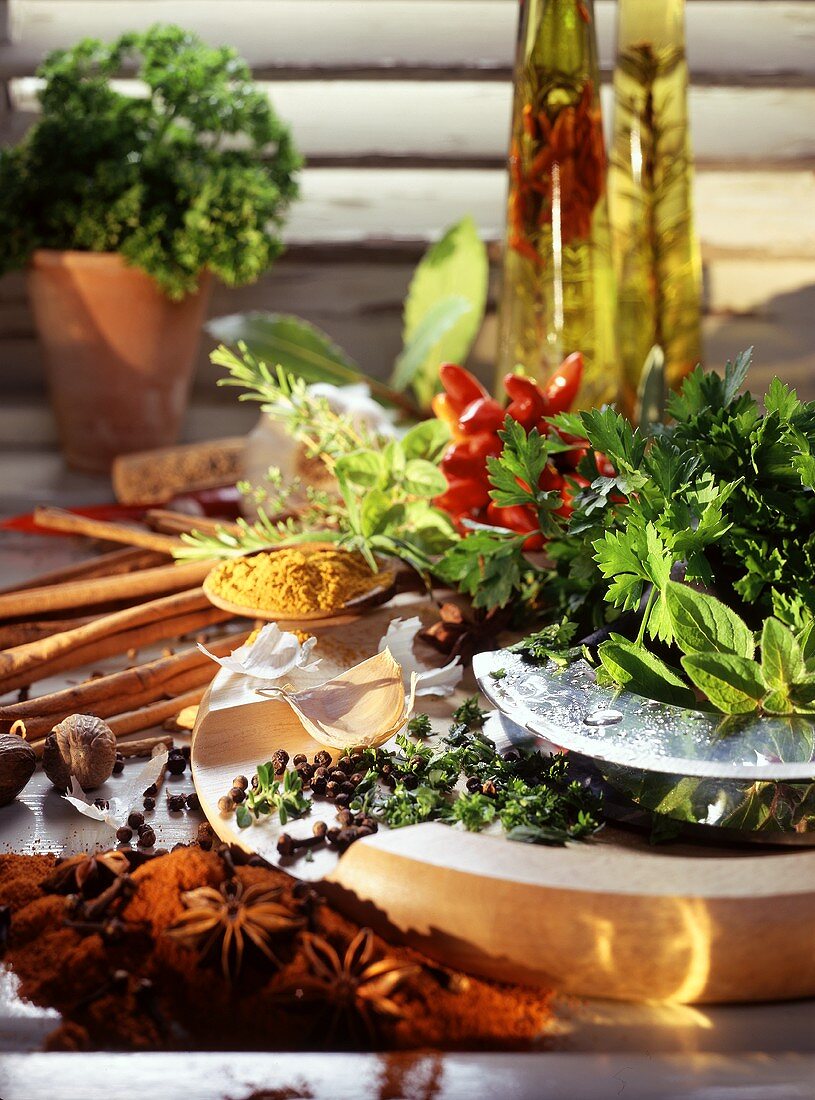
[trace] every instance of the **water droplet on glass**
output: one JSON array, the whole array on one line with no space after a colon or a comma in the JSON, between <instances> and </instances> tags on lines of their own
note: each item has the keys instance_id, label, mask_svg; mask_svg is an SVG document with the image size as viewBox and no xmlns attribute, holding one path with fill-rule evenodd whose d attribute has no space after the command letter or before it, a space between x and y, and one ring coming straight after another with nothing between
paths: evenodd
<instances>
[{"instance_id":1,"label":"water droplet on glass","mask_svg":"<svg viewBox=\"0 0 815 1100\"><path fill-rule=\"evenodd\" d=\"M584 718L584 724L591 726L600 727L613 725L621 721L623 717L622 713L616 710L601 708L593 712Z\"/></svg>"}]
</instances>

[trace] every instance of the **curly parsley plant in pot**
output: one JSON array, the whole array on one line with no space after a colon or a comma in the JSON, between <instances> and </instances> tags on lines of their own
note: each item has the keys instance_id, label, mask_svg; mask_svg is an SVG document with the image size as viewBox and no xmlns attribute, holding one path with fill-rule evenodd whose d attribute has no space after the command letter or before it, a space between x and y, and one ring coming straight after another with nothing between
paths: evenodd
<instances>
[{"instance_id":1,"label":"curly parsley plant in pot","mask_svg":"<svg viewBox=\"0 0 815 1100\"><path fill-rule=\"evenodd\" d=\"M106 469L117 454L170 444L177 440L213 275L232 287L259 279L279 254L282 219L297 190L294 176L300 162L287 129L277 118L266 96L252 85L249 69L230 48L211 48L178 27L156 25L144 33L124 35L111 45L87 39L68 50L52 53L41 68L40 119L16 147L0 152L0 235L5 243L0 272L27 267L30 297L43 350L61 442L69 464L89 470ZM138 77L137 94L127 96L115 79L123 70Z\"/></svg>"}]
</instances>

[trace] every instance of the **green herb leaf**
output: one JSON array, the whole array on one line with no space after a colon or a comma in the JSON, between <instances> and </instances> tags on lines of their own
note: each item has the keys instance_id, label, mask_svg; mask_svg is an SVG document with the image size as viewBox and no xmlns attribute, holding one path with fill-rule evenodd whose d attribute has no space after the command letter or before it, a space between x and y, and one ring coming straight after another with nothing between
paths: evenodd
<instances>
[{"instance_id":1,"label":"green herb leaf","mask_svg":"<svg viewBox=\"0 0 815 1100\"><path fill-rule=\"evenodd\" d=\"M675 670L642 646L627 640L618 635L612 635L611 640L603 643L598 650L598 656L603 666L616 683L635 693L673 705L688 707L696 707L696 697Z\"/></svg>"},{"instance_id":2,"label":"green herb leaf","mask_svg":"<svg viewBox=\"0 0 815 1100\"><path fill-rule=\"evenodd\" d=\"M422 459L432 462L438 462L450 441L451 436L449 426L441 419L433 418L421 422L413 426L401 439L401 447L406 459Z\"/></svg>"},{"instance_id":3,"label":"green herb leaf","mask_svg":"<svg viewBox=\"0 0 815 1100\"><path fill-rule=\"evenodd\" d=\"M242 341L252 354L270 364L277 365L310 383L325 382L337 385L348 385L366 380L359 365L323 331L316 326L295 316L256 311L214 318L206 323L205 330L216 341L236 348Z\"/></svg>"},{"instance_id":4,"label":"green herb leaf","mask_svg":"<svg viewBox=\"0 0 815 1100\"><path fill-rule=\"evenodd\" d=\"M427 348L412 376L412 384L421 403L426 406L438 386L438 366L443 361L464 362L481 326L486 304L489 269L486 250L473 219L466 217L445 232L441 239L427 251L414 272L404 306L403 342L406 349L415 343L428 315L437 303L454 296L463 299L467 308L460 311L458 316Z\"/></svg>"},{"instance_id":5,"label":"green herb leaf","mask_svg":"<svg viewBox=\"0 0 815 1100\"><path fill-rule=\"evenodd\" d=\"M668 581L666 585L666 602L676 642L686 654L711 652L728 653L747 658L753 658L755 647L752 632L738 615L716 598L676 582Z\"/></svg>"},{"instance_id":6,"label":"green herb leaf","mask_svg":"<svg viewBox=\"0 0 815 1100\"><path fill-rule=\"evenodd\" d=\"M409 460L406 464L402 481L402 487L406 493L414 496L431 499L445 492L447 488L447 482L445 476L439 468L431 462L426 460L417 458Z\"/></svg>"},{"instance_id":7,"label":"green herb leaf","mask_svg":"<svg viewBox=\"0 0 815 1100\"><path fill-rule=\"evenodd\" d=\"M471 303L460 294L451 294L446 297L435 300L412 331L394 365L391 383L396 390L404 390L411 386L422 407L428 406L436 387L434 382L438 369L439 360L434 349L439 345L443 337L453 329L461 319L472 312Z\"/></svg>"},{"instance_id":8,"label":"green herb leaf","mask_svg":"<svg viewBox=\"0 0 815 1100\"><path fill-rule=\"evenodd\" d=\"M750 713L758 709L767 689L757 662L744 657L725 653L697 653L682 657L682 665L689 677L717 709L729 714L739 714Z\"/></svg>"},{"instance_id":9,"label":"green herb leaf","mask_svg":"<svg viewBox=\"0 0 815 1100\"><path fill-rule=\"evenodd\" d=\"M806 674L805 662L801 648L793 633L776 618L768 618L764 624L761 640L761 664L762 674L767 685L772 690L788 697L792 685L802 679Z\"/></svg>"}]
</instances>

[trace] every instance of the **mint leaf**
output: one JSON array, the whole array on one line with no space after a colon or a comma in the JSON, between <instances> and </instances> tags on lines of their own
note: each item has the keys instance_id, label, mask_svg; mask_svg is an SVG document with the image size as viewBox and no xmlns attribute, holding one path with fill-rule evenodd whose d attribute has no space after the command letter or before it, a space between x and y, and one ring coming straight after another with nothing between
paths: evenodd
<instances>
[{"instance_id":1,"label":"mint leaf","mask_svg":"<svg viewBox=\"0 0 815 1100\"><path fill-rule=\"evenodd\" d=\"M381 485L385 476L385 460L381 453L371 450L361 450L339 457L335 462L334 473L338 480L365 490Z\"/></svg>"},{"instance_id":2,"label":"mint leaf","mask_svg":"<svg viewBox=\"0 0 815 1100\"><path fill-rule=\"evenodd\" d=\"M745 657L726 653L697 653L682 657L682 665L689 677L717 709L729 714L751 713L757 709L766 692L760 666L756 662Z\"/></svg>"},{"instance_id":3,"label":"mint leaf","mask_svg":"<svg viewBox=\"0 0 815 1100\"><path fill-rule=\"evenodd\" d=\"M686 654L710 652L734 654L741 657L752 658L755 650L752 632L738 615L714 597L673 581L668 581L666 587L666 602L676 642Z\"/></svg>"},{"instance_id":4,"label":"mint leaf","mask_svg":"<svg viewBox=\"0 0 815 1100\"><path fill-rule=\"evenodd\" d=\"M673 705L688 707L696 707L696 698L693 691L686 685L675 670L643 647L627 640L618 635L614 635L599 647L598 654L603 666L616 683L632 692Z\"/></svg>"},{"instance_id":5,"label":"mint leaf","mask_svg":"<svg viewBox=\"0 0 815 1100\"><path fill-rule=\"evenodd\" d=\"M407 462L401 482L401 485L405 492L412 496L429 499L438 496L447 490L447 482L445 476L437 466L425 459L412 459Z\"/></svg>"},{"instance_id":6,"label":"mint leaf","mask_svg":"<svg viewBox=\"0 0 815 1100\"><path fill-rule=\"evenodd\" d=\"M434 418L420 422L413 427L401 438L401 448L406 459L422 459L433 462L439 459L451 440L450 429L444 421Z\"/></svg>"},{"instance_id":7,"label":"mint leaf","mask_svg":"<svg viewBox=\"0 0 815 1100\"><path fill-rule=\"evenodd\" d=\"M769 617L764 624L761 640L761 662L762 674L768 687L787 696L792 685L802 679L806 674L802 650L792 631L777 619Z\"/></svg>"}]
</instances>

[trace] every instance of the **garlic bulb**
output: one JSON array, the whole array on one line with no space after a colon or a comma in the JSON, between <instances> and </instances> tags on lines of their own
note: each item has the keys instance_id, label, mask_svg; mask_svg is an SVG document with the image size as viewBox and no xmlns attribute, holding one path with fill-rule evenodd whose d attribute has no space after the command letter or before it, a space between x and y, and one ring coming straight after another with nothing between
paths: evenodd
<instances>
[{"instance_id":1,"label":"garlic bulb","mask_svg":"<svg viewBox=\"0 0 815 1100\"><path fill-rule=\"evenodd\" d=\"M355 747L376 747L387 741L405 725L413 709L417 674L412 673L409 689L406 693L401 667L386 647L384 651L356 665L332 679L314 688L297 692L290 692L282 688L259 689L258 695L285 700L297 715L304 728L315 741L329 748L346 750Z\"/></svg>"}]
</instances>

